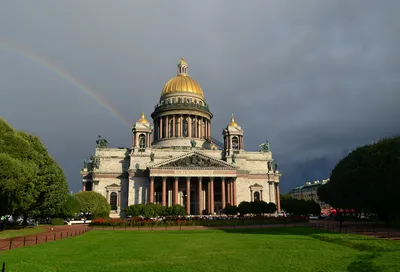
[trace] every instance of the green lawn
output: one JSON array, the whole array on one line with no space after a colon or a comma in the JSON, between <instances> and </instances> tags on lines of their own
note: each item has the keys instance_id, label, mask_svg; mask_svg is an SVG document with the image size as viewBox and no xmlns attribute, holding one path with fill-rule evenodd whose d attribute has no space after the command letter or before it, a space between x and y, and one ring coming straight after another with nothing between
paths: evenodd
<instances>
[{"instance_id":1,"label":"green lawn","mask_svg":"<svg viewBox=\"0 0 400 272\"><path fill-rule=\"evenodd\" d=\"M0 253L0 262L5 261L7 266L7 271L144 271L148 272L157 271L227 271L231 272L238 271L293 271L297 272L306 271L400 271L400 242L374 239L355 235L331 234L308 228L298 227L296 228L282 228L235 230L187 231L93 231L81 236L40 245Z\"/></svg>"},{"instance_id":2,"label":"green lawn","mask_svg":"<svg viewBox=\"0 0 400 272\"><path fill-rule=\"evenodd\" d=\"M40 227L36 228L31 227L27 227L24 229L13 229L5 230L0 232L0 239L5 239L14 237L21 236L29 235L38 233L46 231L44 230L46 229Z\"/></svg>"}]
</instances>

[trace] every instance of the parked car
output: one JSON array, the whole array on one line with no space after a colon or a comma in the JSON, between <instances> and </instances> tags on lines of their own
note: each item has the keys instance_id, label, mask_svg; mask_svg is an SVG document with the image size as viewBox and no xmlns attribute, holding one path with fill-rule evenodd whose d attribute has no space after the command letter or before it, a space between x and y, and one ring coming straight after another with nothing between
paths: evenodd
<instances>
[{"instance_id":1,"label":"parked car","mask_svg":"<svg viewBox=\"0 0 400 272\"><path fill-rule=\"evenodd\" d=\"M308 219L311 220L318 220L319 218L319 216L317 215L310 214L312 215L309 215Z\"/></svg>"}]
</instances>

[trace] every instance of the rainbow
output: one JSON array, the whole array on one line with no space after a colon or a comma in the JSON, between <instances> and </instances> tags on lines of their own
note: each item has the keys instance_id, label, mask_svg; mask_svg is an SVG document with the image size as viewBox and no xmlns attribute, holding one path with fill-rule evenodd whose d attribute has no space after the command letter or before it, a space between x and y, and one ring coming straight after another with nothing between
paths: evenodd
<instances>
[{"instance_id":1,"label":"rainbow","mask_svg":"<svg viewBox=\"0 0 400 272\"><path fill-rule=\"evenodd\" d=\"M66 80L89 97L93 99L100 105L108 111L114 117L124 125L130 128L132 124L116 109L105 99L90 88L67 71L53 64L48 60L32 52L21 46L11 42L10 41L0 40L0 46L1 46L24 57L45 68L53 72L58 76Z\"/></svg>"}]
</instances>

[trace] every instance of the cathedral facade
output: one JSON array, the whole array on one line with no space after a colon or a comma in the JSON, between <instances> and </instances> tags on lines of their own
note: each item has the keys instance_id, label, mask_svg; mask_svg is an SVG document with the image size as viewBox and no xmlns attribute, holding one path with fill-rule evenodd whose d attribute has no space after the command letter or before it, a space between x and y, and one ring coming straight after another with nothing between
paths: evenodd
<instances>
[{"instance_id":1,"label":"cathedral facade","mask_svg":"<svg viewBox=\"0 0 400 272\"><path fill-rule=\"evenodd\" d=\"M152 114L153 126L143 115L132 127L132 146L128 148L109 148L107 141L99 137L95 153L81 171L83 191L95 191L103 195L111 205L111 217L124 217L124 210L128 205L154 203L166 206L177 204L183 205L189 215L217 214L228 204L237 205L241 202L261 200L275 203L280 211L279 185L280 174L274 162L268 142L259 146L262 148L257 152L244 151L244 132L232 116L231 122L223 130L223 144L211 138L211 121L213 116L205 99L203 91L198 83L188 75L188 65L182 57L178 65L178 74L167 82L162 91L161 97Z\"/></svg>"}]
</instances>

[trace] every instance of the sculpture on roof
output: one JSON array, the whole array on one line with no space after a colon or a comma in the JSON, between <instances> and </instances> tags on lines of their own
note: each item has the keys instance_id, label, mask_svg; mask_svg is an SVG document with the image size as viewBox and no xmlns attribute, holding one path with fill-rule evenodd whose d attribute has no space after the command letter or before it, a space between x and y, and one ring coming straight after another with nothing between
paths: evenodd
<instances>
[{"instance_id":1,"label":"sculpture on roof","mask_svg":"<svg viewBox=\"0 0 400 272\"><path fill-rule=\"evenodd\" d=\"M270 152L270 145L269 141L266 141L266 142L259 145L260 150L258 151L263 152Z\"/></svg>"},{"instance_id":2,"label":"sculpture on roof","mask_svg":"<svg viewBox=\"0 0 400 272\"><path fill-rule=\"evenodd\" d=\"M152 152L151 151L150 156L151 162L154 162L154 158L155 154Z\"/></svg>"},{"instance_id":3,"label":"sculpture on roof","mask_svg":"<svg viewBox=\"0 0 400 272\"><path fill-rule=\"evenodd\" d=\"M232 156L232 163L233 165L236 161L236 157L237 157L236 153L233 153Z\"/></svg>"},{"instance_id":4,"label":"sculpture on roof","mask_svg":"<svg viewBox=\"0 0 400 272\"><path fill-rule=\"evenodd\" d=\"M88 164L87 160L84 160L84 168L85 170L88 166Z\"/></svg>"},{"instance_id":5,"label":"sculpture on roof","mask_svg":"<svg viewBox=\"0 0 400 272\"><path fill-rule=\"evenodd\" d=\"M273 161L268 161L267 166L268 164L268 171L272 171L273 170L272 167L273 169L272 162Z\"/></svg>"},{"instance_id":6,"label":"sculpture on roof","mask_svg":"<svg viewBox=\"0 0 400 272\"><path fill-rule=\"evenodd\" d=\"M104 148L108 147L109 142L100 135L98 135L98 140L96 140L96 147L99 148Z\"/></svg>"},{"instance_id":7,"label":"sculpture on roof","mask_svg":"<svg viewBox=\"0 0 400 272\"><path fill-rule=\"evenodd\" d=\"M190 143L191 143L191 147L194 148L196 147L196 141L192 139Z\"/></svg>"}]
</instances>

